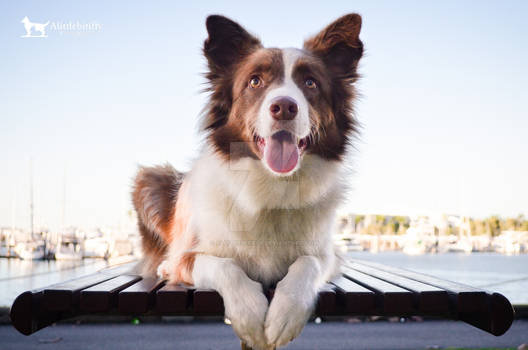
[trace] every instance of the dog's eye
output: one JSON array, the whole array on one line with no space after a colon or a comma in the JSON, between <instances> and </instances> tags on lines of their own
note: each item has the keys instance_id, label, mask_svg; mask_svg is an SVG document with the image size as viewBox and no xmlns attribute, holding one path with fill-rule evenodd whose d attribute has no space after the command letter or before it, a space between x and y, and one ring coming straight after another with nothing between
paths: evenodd
<instances>
[{"instance_id":1,"label":"dog's eye","mask_svg":"<svg viewBox=\"0 0 528 350\"><path fill-rule=\"evenodd\" d=\"M256 88L260 87L262 83L261 79L257 76L253 76L250 80L249 82L249 86L252 88Z\"/></svg>"},{"instance_id":2,"label":"dog's eye","mask_svg":"<svg viewBox=\"0 0 528 350\"><path fill-rule=\"evenodd\" d=\"M305 86L310 89L315 89L317 86L316 81L310 78L305 81Z\"/></svg>"}]
</instances>

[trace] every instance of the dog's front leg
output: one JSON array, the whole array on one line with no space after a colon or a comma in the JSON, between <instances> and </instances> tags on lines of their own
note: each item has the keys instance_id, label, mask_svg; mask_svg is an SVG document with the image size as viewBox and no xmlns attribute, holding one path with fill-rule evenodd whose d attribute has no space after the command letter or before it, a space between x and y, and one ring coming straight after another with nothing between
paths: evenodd
<instances>
[{"instance_id":1,"label":"dog's front leg","mask_svg":"<svg viewBox=\"0 0 528 350\"><path fill-rule=\"evenodd\" d=\"M211 288L216 290L223 298L226 316L230 319L235 332L243 342L255 349L267 349L268 347L264 333L264 323L268 307L268 303L267 299L263 293L261 284L250 279L247 275L232 259L215 257L210 255L198 254L195 259L192 275L196 288Z\"/></svg>"},{"instance_id":2,"label":"dog's front leg","mask_svg":"<svg viewBox=\"0 0 528 350\"><path fill-rule=\"evenodd\" d=\"M265 326L265 332L268 343L278 347L289 342L299 335L310 316L313 311L317 299L319 287L322 285L321 260L313 256L301 256L289 267L288 272L284 278L278 283L266 317Z\"/></svg>"}]
</instances>

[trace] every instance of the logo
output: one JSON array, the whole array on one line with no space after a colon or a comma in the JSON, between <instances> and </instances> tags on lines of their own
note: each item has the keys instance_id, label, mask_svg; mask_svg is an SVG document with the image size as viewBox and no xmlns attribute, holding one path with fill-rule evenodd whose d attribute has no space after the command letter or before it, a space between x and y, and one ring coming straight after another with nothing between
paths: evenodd
<instances>
[{"instance_id":1,"label":"logo","mask_svg":"<svg viewBox=\"0 0 528 350\"><path fill-rule=\"evenodd\" d=\"M22 38L37 37L47 37L46 32L46 26L48 26L50 22L42 23L31 22L27 16L26 16L22 19L21 24L22 22L26 31L26 35L23 35ZM34 32L40 32L40 35L35 35L31 34Z\"/></svg>"},{"instance_id":2,"label":"logo","mask_svg":"<svg viewBox=\"0 0 528 350\"><path fill-rule=\"evenodd\" d=\"M47 32L54 32L60 35L82 35L88 33L94 33L102 31L102 24L96 21L87 22L73 21L48 21L45 23L41 23L31 22L26 15L21 21L24 26L26 33L22 38L44 38L48 37Z\"/></svg>"}]
</instances>

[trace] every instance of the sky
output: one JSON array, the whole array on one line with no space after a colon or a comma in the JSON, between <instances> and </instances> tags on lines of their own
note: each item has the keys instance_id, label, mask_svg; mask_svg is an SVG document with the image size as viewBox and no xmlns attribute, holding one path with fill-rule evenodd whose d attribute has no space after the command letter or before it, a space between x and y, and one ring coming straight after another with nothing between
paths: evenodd
<instances>
[{"instance_id":1,"label":"sky","mask_svg":"<svg viewBox=\"0 0 528 350\"><path fill-rule=\"evenodd\" d=\"M362 132L348 160L354 172L348 179L353 189L341 210L359 213L412 214L448 213L481 217L496 214L504 216L528 215L528 115L527 111L528 91L528 27L525 22L528 6L527 1L345 1L190 2L162 1L91 1L79 2L5 1L0 3L0 226L29 227L30 178L33 173L35 224L58 228L63 225L96 226L115 226L127 221L130 204L130 185L138 164L149 165L169 162L181 170L188 170L200 147L198 118L208 96L203 94L205 65L200 49L206 34L204 23L207 14L219 13L236 20L270 47L300 47L306 39L343 14L355 11L363 16L362 39L367 49L359 67L362 79L356 84L362 96L356 105ZM48 30L47 38L24 38L23 17L28 16L32 22L99 24L101 29L87 32Z\"/></svg>"}]
</instances>

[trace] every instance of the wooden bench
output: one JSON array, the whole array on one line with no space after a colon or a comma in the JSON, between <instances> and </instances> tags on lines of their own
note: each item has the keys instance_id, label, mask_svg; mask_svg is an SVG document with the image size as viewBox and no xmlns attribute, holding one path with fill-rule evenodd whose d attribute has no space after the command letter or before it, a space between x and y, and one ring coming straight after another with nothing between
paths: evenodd
<instances>
[{"instance_id":1,"label":"wooden bench","mask_svg":"<svg viewBox=\"0 0 528 350\"><path fill-rule=\"evenodd\" d=\"M326 284L320 292L315 314L320 317L333 316L433 316L463 321L496 336L504 334L513 323L514 313L512 305L503 295L407 270L360 260L348 260L343 267L341 276ZM60 320L88 314L157 315L189 315L193 316L224 315L223 300L216 291L167 284L161 280L151 279L128 273L122 268L114 268L40 289L24 292L18 296L11 307L10 314L13 326L22 334L29 335Z\"/></svg>"}]
</instances>

